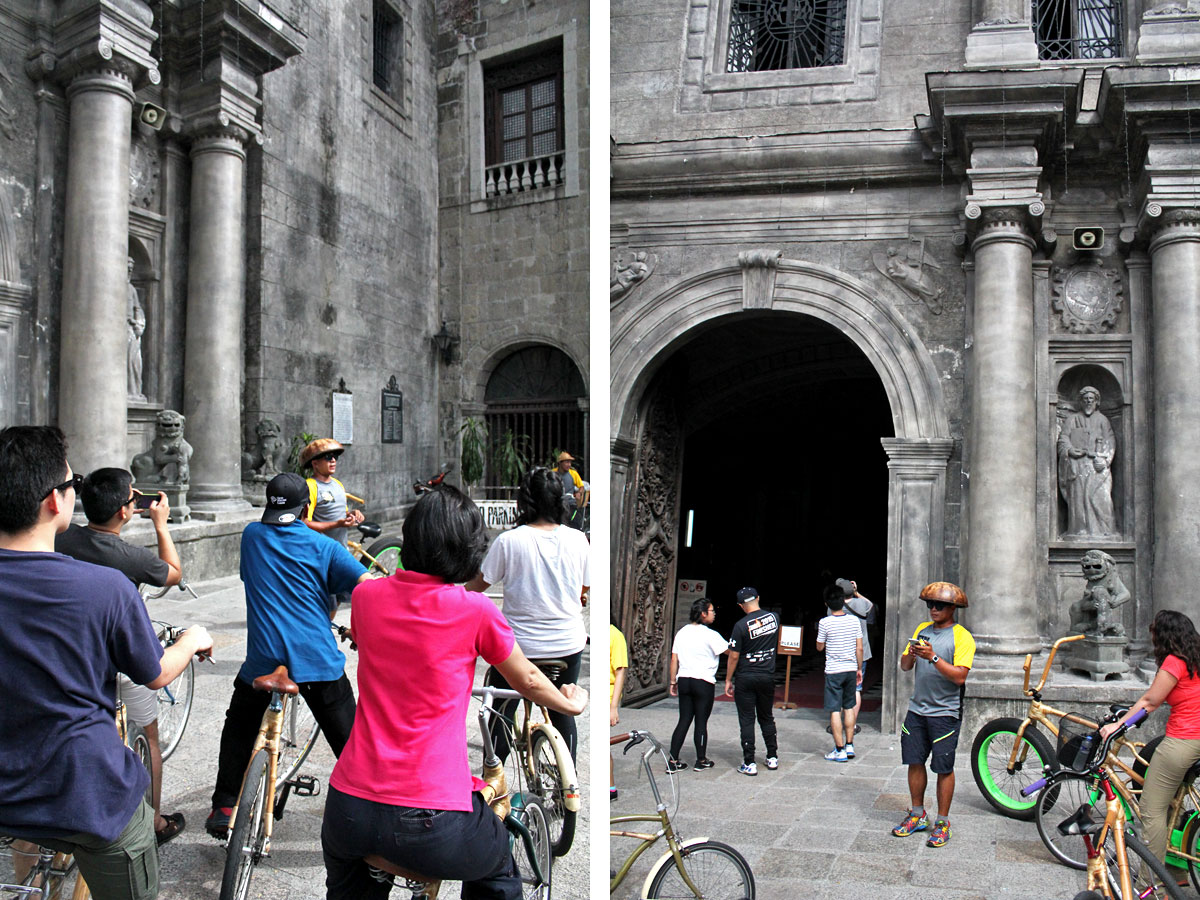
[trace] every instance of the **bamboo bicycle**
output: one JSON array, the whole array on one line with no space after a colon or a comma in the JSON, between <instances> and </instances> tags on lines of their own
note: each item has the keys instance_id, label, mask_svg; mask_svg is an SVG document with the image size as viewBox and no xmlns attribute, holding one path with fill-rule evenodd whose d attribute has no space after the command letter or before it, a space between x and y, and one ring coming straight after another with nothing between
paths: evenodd
<instances>
[{"instance_id":1,"label":"bamboo bicycle","mask_svg":"<svg viewBox=\"0 0 1200 900\"><path fill-rule=\"evenodd\" d=\"M1032 699L1024 719L1000 718L992 720L981 727L973 742L970 759L974 780L986 800L1004 816L1027 821L1035 817L1035 801L1022 791L1040 777L1047 766L1055 772L1060 765L1051 743L1038 729L1039 724L1058 739L1060 731L1058 721L1074 723L1090 731L1095 730L1098 723L1042 703L1042 691L1050 673L1054 658L1060 646L1084 638L1083 634L1061 637L1052 646L1037 686L1030 689L1031 654L1027 655L1024 664L1024 694ZM1134 793L1140 789L1143 775L1159 739L1146 744L1132 742L1123 737L1112 745L1115 749L1105 763L1125 774L1125 781L1114 782L1128 805L1134 806ZM1118 757L1126 749L1133 759L1128 763Z\"/></svg>"},{"instance_id":2,"label":"bamboo bicycle","mask_svg":"<svg viewBox=\"0 0 1200 900\"><path fill-rule=\"evenodd\" d=\"M725 844L702 837L681 841L673 827L667 805L661 796L650 760L657 754L662 757L654 763L661 768L666 765L667 751L648 731L632 731L610 738L610 746L626 742L625 753L643 740L649 745L641 756L656 806L656 813L614 816L610 820L610 836L636 839L640 842L611 877L610 894L618 888L638 858L663 836L669 849L652 866L639 896L656 900L754 900L755 890L753 875L747 862L737 850ZM633 832L611 827L635 822L657 823L659 829L652 833Z\"/></svg>"},{"instance_id":3,"label":"bamboo bicycle","mask_svg":"<svg viewBox=\"0 0 1200 900\"><path fill-rule=\"evenodd\" d=\"M1070 807L1060 807L1067 818L1056 825L1060 835L1082 837L1087 856L1087 889L1097 891L1110 900L1146 900L1150 898L1184 898L1169 867L1151 852L1135 833L1126 816L1126 807L1109 772L1108 763L1112 746L1124 736L1130 726L1137 725L1146 718L1146 710L1140 710L1107 738L1101 738L1099 732L1092 736L1091 752L1084 744L1079 775L1090 779L1104 803L1104 819L1100 822L1094 821L1095 801L1088 797L1072 813ZM1026 796L1052 789L1056 780L1069 773L1062 773L1034 781L1022 791Z\"/></svg>"},{"instance_id":4,"label":"bamboo bicycle","mask_svg":"<svg viewBox=\"0 0 1200 900\"><path fill-rule=\"evenodd\" d=\"M580 793L577 773L566 742L559 731L550 723L548 709L537 705L541 720L533 719L534 703L519 696L509 697L505 693L507 699L521 701L515 720L511 745L518 755L520 767L532 788L543 802L549 822L553 853L556 857L565 855L572 845L580 802ZM554 659L531 660L555 685L567 668L565 661ZM495 670L489 668L484 684L489 686Z\"/></svg>"}]
</instances>

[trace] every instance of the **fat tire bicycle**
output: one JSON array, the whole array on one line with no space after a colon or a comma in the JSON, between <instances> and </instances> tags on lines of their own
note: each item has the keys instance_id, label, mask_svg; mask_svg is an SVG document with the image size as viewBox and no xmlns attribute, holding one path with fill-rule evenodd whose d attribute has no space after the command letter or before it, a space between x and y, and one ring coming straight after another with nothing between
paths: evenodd
<instances>
[{"instance_id":1,"label":"fat tire bicycle","mask_svg":"<svg viewBox=\"0 0 1200 900\"><path fill-rule=\"evenodd\" d=\"M1108 761L1112 746L1123 737L1129 727L1139 725L1146 717L1146 710L1140 710L1106 739L1096 732L1077 754L1078 771L1066 770L1036 780L1022 791L1027 797L1060 787L1051 809L1057 809L1064 818L1053 826L1063 838L1081 840L1086 853L1087 887L1112 900L1147 900L1152 897L1182 900L1183 895L1169 866L1153 854L1139 838L1126 814L1127 806L1109 772ZM1062 785L1078 785L1076 779L1089 779L1096 796L1081 793L1073 797L1061 791ZM1104 817L1097 822L1097 798L1103 802ZM1076 808L1070 805L1074 799L1082 799Z\"/></svg>"},{"instance_id":2,"label":"fat tire bicycle","mask_svg":"<svg viewBox=\"0 0 1200 900\"><path fill-rule=\"evenodd\" d=\"M549 710L515 694L512 698L506 692L503 699L520 701L513 720L511 746L518 756L520 767L531 788L540 797L549 821L553 854L557 857L565 856L572 846L578 813L581 803L578 776L565 739L549 720ZM555 685L566 669L568 664L558 659L530 659ZM490 668L485 676L485 685L491 685L495 670ZM540 719L534 719L534 712L540 713Z\"/></svg>"},{"instance_id":3,"label":"fat tire bicycle","mask_svg":"<svg viewBox=\"0 0 1200 900\"><path fill-rule=\"evenodd\" d=\"M666 838L668 850L651 867L639 896L653 900L755 900L755 885L751 868L743 856L729 845L703 837L681 840L674 830L668 810L658 787L651 760L655 758L655 766L666 767L667 751L648 731L632 731L610 738L610 746L625 743L624 754L642 741L648 744L641 761L647 776L656 807L655 814L618 815L610 817L610 837L634 838L640 842L629 854L622 865L611 875L610 893L615 892L639 857L661 838ZM656 823L659 827L654 833L635 832L613 827L636 822ZM667 769L673 780L673 770Z\"/></svg>"},{"instance_id":4,"label":"fat tire bicycle","mask_svg":"<svg viewBox=\"0 0 1200 900\"><path fill-rule=\"evenodd\" d=\"M1035 818L1035 800L1023 790L1041 777L1046 767L1055 772L1061 767L1053 745L1037 726L1042 726L1058 740L1061 722L1070 722L1091 731L1099 724L1084 717L1050 707L1042 702L1042 694L1056 654L1061 645L1084 638L1081 634L1065 636L1053 643L1037 686L1030 688L1031 653L1025 657L1023 693L1031 699L1025 718L1003 717L986 722L976 734L971 748L970 761L973 778L982 795L1001 814L1011 818L1028 821ZM1157 738L1146 744L1132 742L1123 737L1112 745L1108 766L1124 773L1126 784L1119 783L1118 791L1130 802L1134 791L1140 790L1144 773L1150 757L1161 738ZM1126 763L1119 755L1126 750L1130 751L1133 761Z\"/></svg>"}]
</instances>

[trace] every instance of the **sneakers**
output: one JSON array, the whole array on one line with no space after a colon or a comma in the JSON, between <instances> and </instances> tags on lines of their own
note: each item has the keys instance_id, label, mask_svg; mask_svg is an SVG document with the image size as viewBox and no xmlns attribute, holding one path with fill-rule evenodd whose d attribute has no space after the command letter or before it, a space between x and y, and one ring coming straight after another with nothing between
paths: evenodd
<instances>
[{"instance_id":1,"label":"sneakers","mask_svg":"<svg viewBox=\"0 0 1200 900\"><path fill-rule=\"evenodd\" d=\"M205 831L215 839L223 841L227 840L232 809L227 807L213 809L207 818L205 824Z\"/></svg>"},{"instance_id":2,"label":"sneakers","mask_svg":"<svg viewBox=\"0 0 1200 900\"><path fill-rule=\"evenodd\" d=\"M666 771L668 775L675 772L684 770L688 768L688 764L681 760L668 760Z\"/></svg>"},{"instance_id":3,"label":"sneakers","mask_svg":"<svg viewBox=\"0 0 1200 900\"><path fill-rule=\"evenodd\" d=\"M951 836L951 830L948 820L943 818L937 818L926 844L930 847L936 848L944 846L949 840Z\"/></svg>"},{"instance_id":4,"label":"sneakers","mask_svg":"<svg viewBox=\"0 0 1200 900\"><path fill-rule=\"evenodd\" d=\"M928 819L926 815L916 816L910 812L898 826L892 829L893 835L900 837L906 837L914 833L928 829L929 825ZM946 829L946 837L948 840L949 834L948 823Z\"/></svg>"},{"instance_id":5,"label":"sneakers","mask_svg":"<svg viewBox=\"0 0 1200 900\"><path fill-rule=\"evenodd\" d=\"M771 770L775 770L778 768L779 764L778 758L774 756L768 756L765 761L767 769Z\"/></svg>"},{"instance_id":6,"label":"sneakers","mask_svg":"<svg viewBox=\"0 0 1200 900\"><path fill-rule=\"evenodd\" d=\"M853 742L845 744L845 752L847 759L851 759L855 758L855 752Z\"/></svg>"},{"instance_id":7,"label":"sneakers","mask_svg":"<svg viewBox=\"0 0 1200 900\"><path fill-rule=\"evenodd\" d=\"M696 761L694 768L697 770L712 768L715 764L713 760L705 758Z\"/></svg>"},{"instance_id":8,"label":"sneakers","mask_svg":"<svg viewBox=\"0 0 1200 900\"><path fill-rule=\"evenodd\" d=\"M755 762L751 762L749 763L744 763L738 767L737 771L742 774L750 776L757 776L757 767Z\"/></svg>"},{"instance_id":9,"label":"sneakers","mask_svg":"<svg viewBox=\"0 0 1200 900\"><path fill-rule=\"evenodd\" d=\"M836 749L835 749L825 754L824 759L828 761L840 762L843 763L848 761L848 757L844 749Z\"/></svg>"},{"instance_id":10,"label":"sneakers","mask_svg":"<svg viewBox=\"0 0 1200 900\"><path fill-rule=\"evenodd\" d=\"M609 794L610 800L616 800L618 797L618 789L614 786L610 786L610 790Z\"/></svg>"}]
</instances>

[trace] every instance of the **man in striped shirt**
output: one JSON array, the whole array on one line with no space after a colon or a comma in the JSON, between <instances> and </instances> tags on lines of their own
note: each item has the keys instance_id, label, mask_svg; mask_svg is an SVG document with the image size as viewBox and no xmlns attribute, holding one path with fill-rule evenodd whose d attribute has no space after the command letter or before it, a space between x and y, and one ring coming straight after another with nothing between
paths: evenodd
<instances>
[{"instance_id":1,"label":"man in striped shirt","mask_svg":"<svg viewBox=\"0 0 1200 900\"><path fill-rule=\"evenodd\" d=\"M854 757L853 737L856 720L855 710L857 685L861 677L863 646L861 630L857 619L846 614L844 590L838 585L829 585L824 592L825 604L831 613L819 621L816 648L826 652L824 696L824 708L830 715L835 748L824 756L827 761L846 762Z\"/></svg>"}]
</instances>

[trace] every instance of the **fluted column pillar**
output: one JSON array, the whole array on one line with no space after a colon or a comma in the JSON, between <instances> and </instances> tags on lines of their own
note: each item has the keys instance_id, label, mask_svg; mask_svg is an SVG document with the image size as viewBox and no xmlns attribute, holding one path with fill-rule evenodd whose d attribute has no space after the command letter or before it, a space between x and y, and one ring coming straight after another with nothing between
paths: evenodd
<instances>
[{"instance_id":1,"label":"fluted column pillar","mask_svg":"<svg viewBox=\"0 0 1200 900\"><path fill-rule=\"evenodd\" d=\"M244 174L248 133L232 126L197 136L191 150L192 170L184 383L188 439L193 446L189 500L194 515L247 508L241 489L241 396L243 368L244 298Z\"/></svg>"},{"instance_id":2,"label":"fluted column pillar","mask_svg":"<svg viewBox=\"0 0 1200 900\"><path fill-rule=\"evenodd\" d=\"M965 586L970 602L969 625L981 650L1017 654L1038 651L1035 509L1036 505L1036 460L1032 254L1035 244L1025 229L1025 210L1014 208L988 209L972 245L975 263L974 315L970 399L969 456Z\"/></svg>"},{"instance_id":3,"label":"fluted column pillar","mask_svg":"<svg viewBox=\"0 0 1200 900\"><path fill-rule=\"evenodd\" d=\"M1195 599L1195 585L1200 582L1200 440L1200 312L1200 209L1181 209L1166 213L1149 246L1152 271L1152 331L1154 430L1153 513L1154 557L1153 595L1155 611L1164 608L1183 609L1195 618L1200 611L1200 604Z\"/></svg>"},{"instance_id":4,"label":"fluted column pillar","mask_svg":"<svg viewBox=\"0 0 1200 900\"><path fill-rule=\"evenodd\" d=\"M974 23L967 40L965 55L965 68L982 68L1002 66L1025 65L1038 62L1037 48L1030 20L1030 0L983 0L979 7L981 17Z\"/></svg>"}]
</instances>

